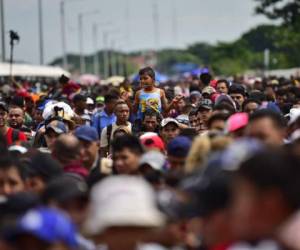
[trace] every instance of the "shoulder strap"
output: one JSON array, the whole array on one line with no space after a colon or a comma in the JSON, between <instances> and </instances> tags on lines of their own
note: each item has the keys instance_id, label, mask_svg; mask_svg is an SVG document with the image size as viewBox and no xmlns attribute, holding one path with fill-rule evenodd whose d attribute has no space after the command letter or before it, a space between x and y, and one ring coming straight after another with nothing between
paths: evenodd
<instances>
[{"instance_id":1,"label":"shoulder strap","mask_svg":"<svg viewBox=\"0 0 300 250\"><path fill-rule=\"evenodd\" d=\"M99 112L96 116L97 125L97 129L99 136L100 139L101 135L101 112Z\"/></svg>"},{"instance_id":2,"label":"shoulder strap","mask_svg":"<svg viewBox=\"0 0 300 250\"><path fill-rule=\"evenodd\" d=\"M110 148L111 139L112 127L113 125L112 124L108 126L107 129L107 135L108 149Z\"/></svg>"},{"instance_id":3,"label":"shoulder strap","mask_svg":"<svg viewBox=\"0 0 300 250\"><path fill-rule=\"evenodd\" d=\"M19 140L19 130L17 129L13 129L12 132L12 142L15 142Z\"/></svg>"}]
</instances>

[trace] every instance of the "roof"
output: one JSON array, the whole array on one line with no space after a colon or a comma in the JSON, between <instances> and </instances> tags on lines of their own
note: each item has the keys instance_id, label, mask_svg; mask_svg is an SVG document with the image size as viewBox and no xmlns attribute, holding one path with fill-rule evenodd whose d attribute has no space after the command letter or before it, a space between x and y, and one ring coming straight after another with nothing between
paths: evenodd
<instances>
[{"instance_id":1,"label":"roof","mask_svg":"<svg viewBox=\"0 0 300 250\"><path fill-rule=\"evenodd\" d=\"M49 66L32 65L28 64L13 64L13 74L14 76L27 77L59 77L63 74L70 77L70 73L66 71L59 67ZM10 74L10 64L8 63L0 63L0 76L9 76Z\"/></svg>"}]
</instances>

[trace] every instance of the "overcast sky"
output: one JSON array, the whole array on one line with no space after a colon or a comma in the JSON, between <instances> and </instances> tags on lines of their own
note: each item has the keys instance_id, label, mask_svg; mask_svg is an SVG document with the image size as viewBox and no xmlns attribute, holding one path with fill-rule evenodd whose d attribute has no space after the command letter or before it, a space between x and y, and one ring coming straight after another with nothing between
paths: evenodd
<instances>
[{"instance_id":1,"label":"overcast sky","mask_svg":"<svg viewBox=\"0 0 300 250\"><path fill-rule=\"evenodd\" d=\"M249 0L66 0L66 14L67 46L68 52L78 53L79 49L78 40L78 13L99 10L100 14L86 15L84 19L84 50L86 54L93 53L94 49L92 35L92 23L99 23L99 34L98 49L103 48L102 32L107 29L111 30L110 44L115 41L117 47L121 47L125 51L131 51L141 49L154 48L159 44L159 48L174 47L182 48L199 41L214 43L218 41L231 41L237 38L244 32L258 24L268 22L264 17L254 15L254 0ZM15 59L35 63L39 63L38 17L37 4L38 0L4 0L5 6L5 17L6 31L12 29L17 31L21 38L20 44L16 46ZM61 0L43 0L43 8L45 60L48 63L62 53L59 5ZM153 7L154 1L158 3L159 17L157 21L159 28L159 39L155 40L154 34ZM104 28L100 23L112 23ZM178 11L176 16L172 14L174 9ZM130 36L125 36L128 29ZM6 42L8 45L8 33Z\"/></svg>"}]
</instances>

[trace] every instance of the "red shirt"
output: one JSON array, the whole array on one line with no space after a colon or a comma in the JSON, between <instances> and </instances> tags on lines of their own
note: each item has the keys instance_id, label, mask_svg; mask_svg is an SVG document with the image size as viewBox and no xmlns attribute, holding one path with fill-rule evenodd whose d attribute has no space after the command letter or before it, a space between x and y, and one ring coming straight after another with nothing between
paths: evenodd
<instances>
[{"instance_id":1,"label":"red shirt","mask_svg":"<svg viewBox=\"0 0 300 250\"><path fill-rule=\"evenodd\" d=\"M8 128L8 130L6 134L6 138L8 146L12 144L13 144L13 130L15 129L11 128ZM18 134L18 140L16 141L27 141L26 135L23 132L19 131Z\"/></svg>"}]
</instances>

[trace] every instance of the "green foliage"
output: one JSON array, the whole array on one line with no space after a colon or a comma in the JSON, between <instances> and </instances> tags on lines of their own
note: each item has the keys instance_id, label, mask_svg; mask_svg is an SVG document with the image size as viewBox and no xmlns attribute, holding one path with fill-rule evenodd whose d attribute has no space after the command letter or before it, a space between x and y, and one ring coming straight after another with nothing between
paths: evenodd
<instances>
[{"instance_id":1,"label":"green foliage","mask_svg":"<svg viewBox=\"0 0 300 250\"><path fill-rule=\"evenodd\" d=\"M269 18L275 20L279 20L283 22L281 23L290 27L299 28L300 26L300 1L298 0L288 0L290 1L284 0L253 0L257 2L257 6L255 10L257 14L262 14Z\"/></svg>"},{"instance_id":2,"label":"green foliage","mask_svg":"<svg viewBox=\"0 0 300 250\"><path fill-rule=\"evenodd\" d=\"M269 49L271 53L270 56L270 69L299 67L300 63L300 27L300 0L253 0L257 2L256 13L266 15L268 18L282 21L280 25L260 25L251 29L245 33L238 39L232 42L220 42L215 45L212 45L202 42L191 45L186 50L166 49L157 52L157 68L164 73L171 73L172 66L177 63L193 63L198 65L211 67L215 73L222 75L232 75L240 73L250 69L263 69L263 58L265 49ZM69 55L68 57L72 71L79 69L79 55ZM86 56L86 60L88 72L93 73L93 56ZM137 70L135 65L128 63L131 60L126 60L129 74ZM98 52L101 67L100 71L103 75L103 51ZM128 54L127 58L131 58L140 56L144 53L141 51ZM59 58L53 61L52 65L62 64L62 59ZM123 64L125 59L123 58Z\"/></svg>"},{"instance_id":3,"label":"green foliage","mask_svg":"<svg viewBox=\"0 0 300 250\"><path fill-rule=\"evenodd\" d=\"M188 51L182 50L167 49L161 51L157 53L157 58L158 62L157 67L160 71L167 73L172 73L171 70L172 66L177 63L192 63L199 64L202 62L200 58L193 54Z\"/></svg>"}]
</instances>

